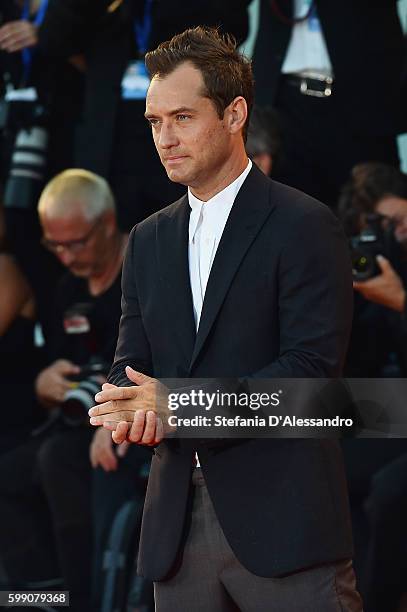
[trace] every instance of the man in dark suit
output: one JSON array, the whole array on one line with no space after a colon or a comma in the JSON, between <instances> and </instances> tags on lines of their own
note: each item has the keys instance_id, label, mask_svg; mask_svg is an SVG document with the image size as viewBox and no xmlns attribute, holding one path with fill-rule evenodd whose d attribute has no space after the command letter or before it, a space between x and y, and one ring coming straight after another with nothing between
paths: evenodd
<instances>
[{"instance_id":1,"label":"man in dark suit","mask_svg":"<svg viewBox=\"0 0 407 612\"><path fill-rule=\"evenodd\" d=\"M355 589L351 563L352 547L344 477L338 445L334 441L297 439L205 440L164 439L165 410L156 403L156 394L164 389L157 378L225 378L339 377L350 331L352 288L349 258L341 229L328 209L304 194L274 182L250 164L245 151L244 136L253 93L250 63L237 53L234 44L211 30L200 28L185 31L146 56L146 65L153 78L148 92L146 116L152 127L154 142L170 179L189 186L188 195L133 228L123 274L123 312L115 361L106 386L95 398L101 404L90 410L91 423L113 429L113 440L155 445L145 507L139 557L139 572L154 581L157 612L212 612L225 610L327 612L339 609L361 611L360 599Z\"/></svg>"},{"instance_id":2,"label":"man in dark suit","mask_svg":"<svg viewBox=\"0 0 407 612\"><path fill-rule=\"evenodd\" d=\"M340 189L353 166L358 162L375 161L399 165L396 136L403 128L401 113L401 79L405 56L405 45L395 0L293 0L261 0L259 28L254 55L254 72L256 80L256 103L260 105L273 105L280 113L283 134L282 159L279 173L272 174L276 179L302 190L330 205L336 205Z\"/></svg>"}]
</instances>

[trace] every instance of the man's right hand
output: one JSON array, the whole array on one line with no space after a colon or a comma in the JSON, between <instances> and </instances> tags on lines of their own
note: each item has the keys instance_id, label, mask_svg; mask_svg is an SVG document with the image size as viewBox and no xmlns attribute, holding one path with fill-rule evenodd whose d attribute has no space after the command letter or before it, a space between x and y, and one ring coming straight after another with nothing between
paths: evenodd
<instances>
[{"instance_id":1,"label":"man's right hand","mask_svg":"<svg viewBox=\"0 0 407 612\"><path fill-rule=\"evenodd\" d=\"M72 383L68 377L80 373L80 367L65 359L59 359L51 365L40 372L35 382L35 389L38 399L43 403L47 405L54 404L62 402L67 391L72 387Z\"/></svg>"},{"instance_id":2,"label":"man's right hand","mask_svg":"<svg viewBox=\"0 0 407 612\"><path fill-rule=\"evenodd\" d=\"M174 431L168 425L168 389L157 380L126 366L126 376L136 385L128 387L120 387L107 383L102 386L102 391L96 394L95 400L100 403L89 410L90 421L91 425L102 426L111 431L113 441L117 444L121 444L126 441L149 446L155 446L163 440L165 431Z\"/></svg>"}]
</instances>

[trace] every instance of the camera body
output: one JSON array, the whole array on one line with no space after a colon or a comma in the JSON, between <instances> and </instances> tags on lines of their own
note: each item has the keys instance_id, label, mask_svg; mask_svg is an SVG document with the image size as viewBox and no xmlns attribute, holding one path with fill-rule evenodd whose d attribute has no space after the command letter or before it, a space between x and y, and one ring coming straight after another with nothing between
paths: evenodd
<instances>
[{"instance_id":1,"label":"camera body","mask_svg":"<svg viewBox=\"0 0 407 612\"><path fill-rule=\"evenodd\" d=\"M394 227L391 221L388 220L386 226L383 228L383 216L376 213L366 215L366 224L359 234L350 238L349 242L351 254L352 268L353 277L355 281L364 281L380 274L380 269L376 260L377 255L382 255L393 262L399 258L399 248L394 236Z\"/></svg>"},{"instance_id":2,"label":"camera body","mask_svg":"<svg viewBox=\"0 0 407 612\"><path fill-rule=\"evenodd\" d=\"M88 422L88 411L95 403L94 396L101 390L101 386L105 381L109 367L106 363L99 361L94 361L81 368L80 373L75 376L71 376L72 388L67 391L60 407L61 411L61 415L65 423L70 426L77 426L82 425Z\"/></svg>"}]
</instances>

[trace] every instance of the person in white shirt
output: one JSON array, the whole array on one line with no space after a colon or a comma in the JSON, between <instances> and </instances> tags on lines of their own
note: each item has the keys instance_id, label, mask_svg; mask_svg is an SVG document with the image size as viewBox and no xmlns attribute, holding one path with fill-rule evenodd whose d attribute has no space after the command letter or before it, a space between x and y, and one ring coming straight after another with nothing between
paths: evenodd
<instances>
[{"instance_id":1,"label":"person in white shirt","mask_svg":"<svg viewBox=\"0 0 407 612\"><path fill-rule=\"evenodd\" d=\"M256 104L263 106L271 105L278 111L282 130L281 164L273 174L273 178L302 190L334 208L341 188L355 164L368 161L383 162L398 166L399 162L396 135L402 128L402 119L406 117L401 102L401 80L405 56L403 35L397 9L397 0L357 0L261 0L259 28L254 54L254 71L256 83Z\"/></svg>"},{"instance_id":2,"label":"person in white shirt","mask_svg":"<svg viewBox=\"0 0 407 612\"><path fill-rule=\"evenodd\" d=\"M228 437L209 439L196 428L192 438L163 438L170 404L156 401L164 387L158 378L187 379L192 393L195 379L217 379L220 385L236 377L259 378L339 376L350 330L352 286L347 246L336 219L326 207L299 192L269 180L248 158L245 149L246 126L253 99L253 83L250 63L237 52L234 42L214 30L198 27L179 34L146 56L146 66L152 77L145 108L157 150L170 179L188 186L188 195L137 225L132 231L123 272L122 316L115 360L106 385L95 398L99 405L90 409L91 423L113 430L113 440L154 446L141 533L138 572L154 581L156 612L296 611L301 612L362 611L351 564L352 548L344 477L338 445L334 440L295 440ZM183 413L194 414L190 403Z\"/></svg>"}]
</instances>

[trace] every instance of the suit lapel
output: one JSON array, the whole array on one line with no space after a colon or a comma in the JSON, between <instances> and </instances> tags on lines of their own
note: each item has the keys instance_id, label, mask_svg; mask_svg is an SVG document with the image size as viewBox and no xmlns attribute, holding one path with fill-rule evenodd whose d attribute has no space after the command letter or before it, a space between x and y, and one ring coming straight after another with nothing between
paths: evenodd
<instances>
[{"instance_id":1,"label":"suit lapel","mask_svg":"<svg viewBox=\"0 0 407 612\"><path fill-rule=\"evenodd\" d=\"M192 296L190 285L188 257L188 233L190 210L187 194L173 206L159 213L157 223L157 252L161 282L163 289L163 297L177 338L180 351L181 362L188 368L193 350L196 335Z\"/></svg>"},{"instance_id":2,"label":"suit lapel","mask_svg":"<svg viewBox=\"0 0 407 612\"><path fill-rule=\"evenodd\" d=\"M191 369L201 350L214 322L241 262L273 208L269 198L269 190L270 182L254 165L238 193L227 222L212 266L206 290L200 322L190 365Z\"/></svg>"}]
</instances>

